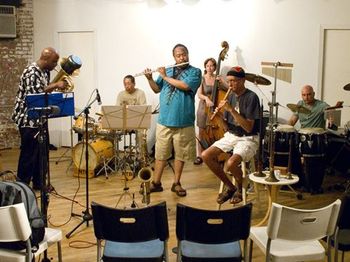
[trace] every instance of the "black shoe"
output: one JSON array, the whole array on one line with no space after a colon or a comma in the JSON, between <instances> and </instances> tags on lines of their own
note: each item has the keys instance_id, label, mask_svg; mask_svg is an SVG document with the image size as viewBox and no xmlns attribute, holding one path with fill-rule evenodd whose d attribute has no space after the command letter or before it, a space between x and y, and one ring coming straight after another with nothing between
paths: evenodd
<instances>
[{"instance_id":1,"label":"black shoe","mask_svg":"<svg viewBox=\"0 0 350 262\"><path fill-rule=\"evenodd\" d=\"M49 150L53 150L56 151L57 149L57 147L52 144L49 144Z\"/></svg>"},{"instance_id":2,"label":"black shoe","mask_svg":"<svg viewBox=\"0 0 350 262\"><path fill-rule=\"evenodd\" d=\"M193 164L196 165L201 165L203 163L203 159L201 157L197 157L194 162Z\"/></svg>"},{"instance_id":3,"label":"black shoe","mask_svg":"<svg viewBox=\"0 0 350 262\"><path fill-rule=\"evenodd\" d=\"M33 185L32 189L35 191L40 191L41 190L41 186L39 185Z\"/></svg>"},{"instance_id":4,"label":"black shoe","mask_svg":"<svg viewBox=\"0 0 350 262\"><path fill-rule=\"evenodd\" d=\"M319 189L311 189L310 191L311 195L322 194L323 193L323 189L321 188L317 188Z\"/></svg>"}]
</instances>

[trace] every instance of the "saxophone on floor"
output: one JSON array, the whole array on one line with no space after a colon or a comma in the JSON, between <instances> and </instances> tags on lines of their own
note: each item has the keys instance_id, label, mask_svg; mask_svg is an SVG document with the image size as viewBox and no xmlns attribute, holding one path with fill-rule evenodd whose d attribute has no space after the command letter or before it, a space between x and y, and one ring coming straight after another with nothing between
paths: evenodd
<instances>
[{"instance_id":1,"label":"saxophone on floor","mask_svg":"<svg viewBox=\"0 0 350 262\"><path fill-rule=\"evenodd\" d=\"M143 133L142 142L142 144L140 148L141 152L141 168L138 173L138 177L141 181L141 191L143 196L142 201L143 204L149 205L150 201L150 185L153 175L153 171L149 166L149 160L147 146L147 130L145 129Z\"/></svg>"}]
</instances>

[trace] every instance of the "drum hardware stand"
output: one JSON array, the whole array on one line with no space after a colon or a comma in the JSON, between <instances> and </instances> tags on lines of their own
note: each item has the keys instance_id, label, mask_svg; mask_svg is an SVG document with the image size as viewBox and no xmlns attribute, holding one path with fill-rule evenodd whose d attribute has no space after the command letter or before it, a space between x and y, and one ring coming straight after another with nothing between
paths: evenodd
<instances>
[{"instance_id":1,"label":"drum hardware stand","mask_svg":"<svg viewBox=\"0 0 350 262\"><path fill-rule=\"evenodd\" d=\"M134 192L132 195L129 191L129 188L127 184L127 181L131 180L134 178L135 174L135 163L133 169L130 168L130 164L128 162L132 156L131 135L131 133L129 133L129 152L128 156L125 149L127 148L126 143L126 135L124 132L124 154L119 167L122 171L123 179L124 177L124 184L123 191L120 196L117 202L115 207L117 207L121 200L124 199L124 204L125 200L128 196L132 201L132 203L130 207L133 208L137 207L137 206L134 199ZM131 171L133 176L129 176L131 175L127 173ZM135 153L135 159L136 157L136 151ZM124 208L126 208L125 204Z\"/></svg>"},{"instance_id":2,"label":"drum hardware stand","mask_svg":"<svg viewBox=\"0 0 350 262\"><path fill-rule=\"evenodd\" d=\"M70 163L69 167L73 162L72 158L73 140L73 133L72 116L70 116L70 147L65 150L58 158L55 163L56 165L60 162L62 161L66 161L70 160ZM66 156L66 155L69 151L70 152L70 156Z\"/></svg>"},{"instance_id":3,"label":"drum hardware stand","mask_svg":"<svg viewBox=\"0 0 350 262\"><path fill-rule=\"evenodd\" d=\"M113 141L114 145L114 152L115 152L113 156L108 162L109 164L113 159L114 163L114 172L115 172L122 168L121 167L122 158L120 156L119 143L120 139L120 135L116 133L115 132Z\"/></svg>"},{"instance_id":4,"label":"drum hardware stand","mask_svg":"<svg viewBox=\"0 0 350 262\"><path fill-rule=\"evenodd\" d=\"M261 103L259 114L259 139L258 156L258 160L257 158L258 164L258 168L256 173L255 171L255 176L260 177L265 177L265 174L262 172L263 168L262 158L263 152L263 147L262 143L263 137L262 138L263 130L263 100Z\"/></svg>"},{"instance_id":5,"label":"drum hardware stand","mask_svg":"<svg viewBox=\"0 0 350 262\"><path fill-rule=\"evenodd\" d=\"M89 110L91 106L94 102L98 100L97 95L94 100L93 100L87 105L83 111L78 114L81 115L84 111L85 117L86 115L85 128L85 169L86 195L86 210L82 212L84 214L82 215L73 213L70 215L74 216L78 216L82 218L82 221L74 228L70 232L66 234L66 238L70 238L73 233L83 224L86 223L86 226L89 227L89 221L92 220L92 216L89 211L89 155L88 151L89 143L88 145L89 135L88 129L89 123L88 124L89 114Z\"/></svg>"},{"instance_id":6,"label":"drum hardware stand","mask_svg":"<svg viewBox=\"0 0 350 262\"><path fill-rule=\"evenodd\" d=\"M110 157L112 158L105 158L104 156L103 161L103 165L100 169L96 174L96 176L100 176L99 175L103 170L105 174L105 176L106 180L107 179L109 178L108 173L108 171L112 172L114 171L109 165L109 164L113 159L114 161L114 156Z\"/></svg>"},{"instance_id":7,"label":"drum hardware stand","mask_svg":"<svg viewBox=\"0 0 350 262\"><path fill-rule=\"evenodd\" d=\"M274 63L268 62L262 62L261 64L264 66L273 66L274 86L274 90L270 93L272 93L272 101L268 103L269 107L269 125L268 123L269 129L269 150L270 154L269 163L269 176L264 180L271 182L277 182L278 180L274 172L274 150L275 138L274 129L277 125L278 117L278 108L279 104L277 101L276 103L277 89L278 67L282 66L287 67L291 67L294 65L278 62ZM274 114L274 110L275 112L275 117Z\"/></svg>"},{"instance_id":8,"label":"drum hardware stand","mask_svg":"<svg viewBox=\"0 0 350 262\"><path fill-rule=\"evenodd\" d=\"M126 168L124 166L124 171L122 171L122 172L124 179L124 186L123 191L120 196L117 202L115 207L117 207L121 200L124 199L124 203L125 201L125 200L128 196L132 201L132 202L130 206L131 208L135 208L138 207L135 201L135 197L133 192L132 195L129 191L129 188L127 184L128 179L127 176ZM124 209L126 209L126 207L124 204ZM126 162L125 164L127 165Z\"/></svg>"}]
</instances>

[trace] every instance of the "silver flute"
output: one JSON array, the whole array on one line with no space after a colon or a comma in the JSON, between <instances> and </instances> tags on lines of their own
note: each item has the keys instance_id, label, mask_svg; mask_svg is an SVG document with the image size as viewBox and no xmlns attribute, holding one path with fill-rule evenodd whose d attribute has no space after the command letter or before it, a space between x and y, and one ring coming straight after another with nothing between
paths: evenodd
<instances>
[{"instance_id":1,"label":"silver flute","mask_svg":"<svg viewBox=\"0 0 350 262\"><path fill-rule=\"evenodd\" d=\"M166 69L170 68L177 67L189 64L189 62L185 62L183 63L170 65L165 67ZM134 75L134 77L138 77L139 76L145 75L145 72L140 72L142 73L138 73ZM153 69L155 70L151 70L150 73L158 72L157 71L157 69Z\"/></svg>"}]
</instances>

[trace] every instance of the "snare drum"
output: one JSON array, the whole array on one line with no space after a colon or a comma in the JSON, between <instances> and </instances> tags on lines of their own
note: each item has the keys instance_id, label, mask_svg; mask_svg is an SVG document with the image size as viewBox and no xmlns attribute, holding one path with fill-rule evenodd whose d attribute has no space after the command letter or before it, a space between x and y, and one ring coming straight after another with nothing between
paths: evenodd
<instances>
[{"instance_id":1,"label":"snare drum","mask_svg":"<svg viewBox=\"0 0 350 262\"><path fill-rule=\"evenodd\" d=\"M80 115L76 120L73 126L73 130L80 134L86 133L85 132L85 116ZM94 125L95 121L93 118L89 117L88 120L88 133L93 133L95 128L94 129L95 123Z\"/></svg>"},{"instance_id":2,"label":"snare drum","mask_svg":"<svg viewBox=\"0 0 350 262\"><path fill-rule=\"evenodd\" d=\"M108 140L98 139L91 141L88 145L88 154L89 158L88 169L93 170L97 167L103 163L103 160L113 157L113 145L111 141ZM73 149L73 161L75 165L78 169L84 170L86 169L85 152L85 142L79 142Z\"/></svg>"},{"instance_id":3,"label":"snare drum","mask_svg":"<svg viewBox=\"0 0 350 262\"><path fill-rule=\"evenodd\" d=\"M275 136L275 150L274 150L276 154L289 154L290 148L290 139L292 139L292 146L296 145L295 144L296 138L296 132L293 126L287 125L279 125L274 132Z\"/></svg>"},{"instance_id":4,"label":"snare drum","mask_svg":"<svg viewBox=\"0 0 350 262\"><path fill-rule=\"evenodd\" d=\"M298 131L299 152L304 156L314 156L312 157L320 156L324 156L326 152L327 143L327 139L326 132L324 129L320 128L303 128Z\"/></svg>"},{"instance_id":5,"label":"snare drum","mask_svg":"<svg viewBox=\"0 0 350 262\"><path fill-rule=\"evenodd\" d=\"M102 124L100 123L96 124L95 125L95 132L97 136L108 137L112 137L115 133L115 131L111 129L106 129L102 128Z\"/></svg>"}]
</instances>

